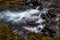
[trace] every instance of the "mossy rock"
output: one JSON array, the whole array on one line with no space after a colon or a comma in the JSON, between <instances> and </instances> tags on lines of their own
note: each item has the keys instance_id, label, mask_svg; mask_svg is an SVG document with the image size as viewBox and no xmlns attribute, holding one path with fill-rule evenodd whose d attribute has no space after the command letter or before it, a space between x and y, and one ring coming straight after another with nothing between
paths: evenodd
<instances>
[{"instance_id":1,"label":"mossy rock","mask_svg":"<svg viewBox=\"0 0 60 40\"><path fill-rule=\"evenodd\" d=\"M41 40L56 40L54 38L43 36L45 37L41 37Z\"/></svg>"},{"instance_id":2,"label":"mossy rock","mask_svg":"<svg viewBox=\"0 0 60 40\"><path fill-rule=\"evenodd\" d=\"M28 36L28 40L40 40L39 35L35 33L29 33Z\"/></svg>"},{"instance_id":3,"label":"mossy rock","mask_svg":"<svg viewBox=\"0 0 60 40\"><path fill-rule=\"evenodd\" d=\"M8 26L7 24L1 23L0 24L0 40L14 40L14 38L15 40L14 35L11 30Z\"/></svg>"},{"instance_id":4,"label":"mossy rock","mask_svg":"<svg viewBox=\"0 0 60 40\"><path fill-rule=\"evenodd\" d=\"M26 40L26 39L20 36L15 36L15 40Z\"/></svg>"},{"instance_id":5,"label":"mossy rock","mask_svg":"<svg viewBox=\"0 0 60 40\"><path fill-rule=\"evenodd\" d=\"M14 35L11 29L8 25L4 23L0 23L0 40L26 40L24 38L20 36Z\"/></svg>"}]
</instances>

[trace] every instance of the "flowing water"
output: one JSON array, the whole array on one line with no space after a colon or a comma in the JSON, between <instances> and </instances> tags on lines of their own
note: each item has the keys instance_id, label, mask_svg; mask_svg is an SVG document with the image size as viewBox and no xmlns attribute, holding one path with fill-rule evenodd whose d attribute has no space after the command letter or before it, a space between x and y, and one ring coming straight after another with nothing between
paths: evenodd
<instances>
[{"instance_id":1,"label":"flowing water","mask_svg":"<svg viewBox=\"0 0 60 40\"><path fill-rule=\"evenodd\" d=\"M47 11L50 9L44 8L42 10L38 10L39 7L35 8L37 9L28 9L25 11L17 12L13 12L6 10L8 11L4 11L0 13L0 20L2 20L6 22L11 22L12 24L16 24L14 23L19 24L23 24L21 25L26 24L27 20L28 22L31 21L35 21L37 25L38 22L40 24L38 25L33 27L31 26L22 26L22 28L29 31L37 33L42 31L41 30L44 28L45 24L42 24L42 22L46 21L42 19L41 14L45 14L49 12ZM16 33L17 30L12 31L15 33ZM21 28L21 27L20 26L20 28ZM38 29L39 29L39 30L38 31Z\"/></svg>"}]
</instances>

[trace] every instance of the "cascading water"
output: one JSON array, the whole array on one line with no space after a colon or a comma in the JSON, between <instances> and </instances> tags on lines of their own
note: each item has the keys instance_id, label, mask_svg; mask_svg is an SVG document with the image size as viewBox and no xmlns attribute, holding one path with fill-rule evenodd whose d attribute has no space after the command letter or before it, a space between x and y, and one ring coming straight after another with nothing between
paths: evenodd
<instances>
[{"instance_id":1,"label":"cascading water","mask_svg":"<svg viewBox=\"0 0 60 40\"><path fill-rule=\"evenodd\" d=\"M0 15L0 20L2 20L6 22L17 23L17 24L20 23L18 24L22 23L22 24L27 22L25 21L35 21L35 22L40 24L37 26L31 27L33 26L25 26L21 27L24 28L26 30L37 33L38 32L39 32L44 28L45 24L42 24L42 22L46 21L41 18L41 14L44 14L42 13L46 14L47 13L49 9L45 8L41 9L43 10L38 10L39 7L35 8L37 9L29 9L25 11L19 12L13 12L9 11L1 12ZM40 30L37 29L40 28ZM14 30L14 32L15 32L15 31Z\"/></svg>"}]
</instances>

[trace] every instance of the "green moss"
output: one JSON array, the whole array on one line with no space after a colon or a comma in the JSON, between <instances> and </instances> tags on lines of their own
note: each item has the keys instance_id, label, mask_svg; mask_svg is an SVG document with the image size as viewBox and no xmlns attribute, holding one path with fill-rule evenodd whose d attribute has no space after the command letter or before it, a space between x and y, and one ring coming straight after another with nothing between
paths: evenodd
<instances>
[{"instance_id":1,"label":"green moss","mask_svg":"<svg viewBox=\"0 0 60 40\"><path fill-rule=\"evenodd\" d=\"M0 24L0 40L25 40L25 39L19 36L15 36L12 31L7 24L1 23Z\"/></svg>"},{"instance_id":2,"label":"green moss","mask_svg":"<svg viewBox=\"0 0 60 40\"><path fill-rule=\"evenodd\" d=\"M15 36L15 40L26 40L26 39L20 36Z\"/></svg>"},{"instance_id":3,"label":"green moss","mask_svg":"<svg viewBox=\"0 0 60 40\"><path fill-rule=\"evenodd\" d=\"M43 36L42 38L41 36L41 40L56 40L50 37L44 36Z\"/></svg>"},{"instance_id":4,"label":"green moss","mask_svg":"<svg viewBox=\"0 0 60 40\"><path fill-rule=\"evenodd\" d=\"M28 36L28 40L39 40L40 39L38 34L34 33L29 33Z\"/></svg>"},{"instance_id":5,"label":"green moss","mask_svg":"<svg viewBox=\"0 0 60 40\"><path fill-rule=\"evenodd\" d=\"M14 35L11 30L12 29L9 29L8 25L3 23L1 23L0 26L0 40L14 40Z\"/></svg>"}]
</instances>

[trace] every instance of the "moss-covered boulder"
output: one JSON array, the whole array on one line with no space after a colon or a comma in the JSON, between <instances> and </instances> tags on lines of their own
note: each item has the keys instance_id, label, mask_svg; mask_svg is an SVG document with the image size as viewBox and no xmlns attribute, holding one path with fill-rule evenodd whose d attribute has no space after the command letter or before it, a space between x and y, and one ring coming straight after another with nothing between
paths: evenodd
<instances>
[{"instance_id":1,"label":"moss-covered boulder","mask_svg":"<svg viewBox=\"0 0 60 40\"><path fill-rule=\"evenodd\" d=\"M28 36L28 40L40 40L40 38L38 34L34 33L29 33Z\"/></svg>"},{"instance_id":2,"label":"moss-covered boulder","mask_svg":"<svg viewBox=\"0 0 60 40\"><path fill-rule=\"evenodd\" d=\"M23 37L14 35L11 29L8 25L4 23L0 23L0 40L25 40Z\"/></svg>"},{"instance_id":3,"label":"moss-covered boulder","mask_svg":"<svg viewBox=\"0 0 60 40\"><path fill-rule=\"evenodd\" d=\"M14 40L14 38L15 40L14 35L11 30L8 26L7 24L1 23L0 24L0 40Z\"/></svg>"}]
</instances>

